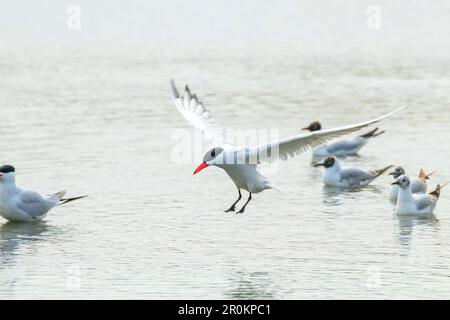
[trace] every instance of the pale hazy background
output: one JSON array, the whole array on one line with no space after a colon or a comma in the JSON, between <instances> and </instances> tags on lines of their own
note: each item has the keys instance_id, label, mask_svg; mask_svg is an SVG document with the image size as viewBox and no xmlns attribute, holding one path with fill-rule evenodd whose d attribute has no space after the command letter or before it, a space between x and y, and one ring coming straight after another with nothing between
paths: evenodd
<instances>
[{"instance_id":1,"label":"pale hazy background","mask_svg":"<svg viewBox=\"0 0 450 320\"><path fill-rule=\"evenodd\" d=\"M444 190L434 216L429 219L397 218L387 199L390 177L384 176L359 192L338 192L321 187L320 170L310 167L310 153L280 165L280 172L270 179L287 193L283 196L271 191L256 195L244 215L223 214L236 197L235 187L220 169L211 168L192 178L193 165L175 165L170 161L173 129L188 127L170 101L169 78L175 78L180 86L188 82L219 122L228 128L279 129L282 135L294 134L312 120L321 120L326 127L348 124L374 117L407 103L408 109L379 125L388 132L362 150L360 157L345 159L346 163L372 169L395 163L415 174L421 168L438 171L429 184L449 182L448 156L450 105L450 3L446 1L16 1L0 1L0 99L1 117L0 162L16 165L19 185L45 193L66 189L70 195L89 194L89 198L52 210L44 223L33 225L11 224L0 218L0 298L419 298L450 298L450 189ZM78 5L81 10L81 29L72 30L67 27L67 6ZM380 29L367 27L368 7L380 8Z\"/></svg>"},{"instance_id":2,"label":"pale hazy background","mask_svg":"<svg viewBox=\"0 0 450 320\"><path fill-rule=\"evenodd\" d=\"M98 49L102 51L106 48L129 51L132 45L134 50L150 49L166 54L178 56L214 51L220 53L234 52L240 56L245 52L256 53L261 51L282 54L292 53L361 54L382 54L402 53L406 55L443 56L449 51L449 42L444 35L448 29L448 17L450 13L450 4L446 0L432 2L424 1L287 1L280 1L275 5L270 1L218 1L194 0L187 3L181 0L163 1L72 1L43 0L38 2L19 0L13 2L1 0L0 29L2 50L44 47L49 48ZM81 7L81 29L76 31L66 29L66 9L70 4ZM374 5L381 9L381 29L377 32L366 27L369 7ZM173 51L182 50L178 55Z\"/></svg>"}]
</instances>

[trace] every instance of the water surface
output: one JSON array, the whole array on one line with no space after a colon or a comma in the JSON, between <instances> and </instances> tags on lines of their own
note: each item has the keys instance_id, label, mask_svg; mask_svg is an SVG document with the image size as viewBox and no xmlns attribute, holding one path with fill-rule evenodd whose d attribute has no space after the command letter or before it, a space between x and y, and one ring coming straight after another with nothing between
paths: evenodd
<instances>
[{"instance_id":1,"label":"water surface","mask_svg":"<svg viewBox=\"0 0 450 320\"><path fill-rule=\"evenodd\" d=\"M253 2L253 9L262 14L259 21L245 5L241 17L222 4L223 17L207 31L207 23L194 20L183 36L180 23L170 19L170 7L150 7L138 1L146 14L128 13L130 29L95 29L90 21L79 37L65 31L50 32L51 20L31 20L35 26L48 26L48 30L18 29L16 38L11 35L15 15L3 22L5 40L0 51L1 162L16 165L18 185L45 193L67 189L69 195L89 194L88 198L52 210L45 221L35 224L15 224L0 220L0 298L212 298L266 298L270 299L319 298L450 298L450 191L444 190L433 218L397 218L388 200L389 176L382 176L370 186L357 192L323 188L319 170L310 166L311 152L279 165L279 172L269 178L286 193L270 191L255 195L243 216L223 212L238 196L235 187L220 168L209 168L193 178L192 173L201 156L190 164L178 165L171 161L173 129L188 127L170 100L169 79L175 78L180 86L187 82L225 128L278 129L281 136L294 134L311 121L320 119L327 128L373 118L408 103L408 109L379 125L388 133L372 141L357 157L344 159L345 163L371 169L398 163L414 175L422 167L427 171L437 170L430 186L450 180L448 143L450 111L450 58L438 49L450 46L447 38L440 39L447 4L441 1L442 11L423 11L419 1L405 10L384 3L385 27L376 34L366 30L364 5L333 8L339 17L328 17L326 0L317 5L305 1L291 13L293 3L286 1L274 12ZM138 26L152 12L161 19L145 29ZM234 17L240 27L227 27L226 17ZM198 14L207 17L208 7L204 3ZM99 37L96 46L89 41L93 33ZM429 23L411 24L419 16ZM164 26L168 26L168 40L163 37ZM404 35L415 34L414 44ZM330 29L318 22L329 20ZM277 31L287 31L277 40ZM266 39L260 27L268 29ZM117 39L114 47L108 40Z\"/></svg>"}]
</instances>

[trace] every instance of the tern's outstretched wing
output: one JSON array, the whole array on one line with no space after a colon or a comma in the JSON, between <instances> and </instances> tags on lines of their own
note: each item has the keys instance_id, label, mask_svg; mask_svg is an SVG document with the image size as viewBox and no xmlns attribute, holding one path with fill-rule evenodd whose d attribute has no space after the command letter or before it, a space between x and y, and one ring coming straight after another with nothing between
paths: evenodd
<instances>
[{"instance_id":1,"label":"tern's outstretched wing","mask_svg":"<svg viewBox=\"0 0 450 320\"><path fill-rule=\"evenodd\" d=\"M401 108L375 119L349 126L331 129L316 131L305 134L301 134L293 136L261 145L251 150L251 156L258 160L258 162L263 161L271 162L279 159L286 160L302 153L309 149L311 147L315 147L325 143L330 140L344 135L350 133L357 131L370 125L378 122L402 110L406 106L402 106Z\"/></svg>"},{"instance_id":2,"label":"tern's outstretched wing","mask_svg":"<svg viewBox=\"0 0 450 320\"><path fill-rule=\"evenodd\" d=\"M217 146L232 144L226 140L225 132L212 117L210 113L198 99L195 94L191 94L188 86L185 87L184 95L182 97L178 91L173 80L171 80L172 92L175 105L184 118L195 128L201 131L206 139L213 142Z\"/></svg>"}]
</instances>

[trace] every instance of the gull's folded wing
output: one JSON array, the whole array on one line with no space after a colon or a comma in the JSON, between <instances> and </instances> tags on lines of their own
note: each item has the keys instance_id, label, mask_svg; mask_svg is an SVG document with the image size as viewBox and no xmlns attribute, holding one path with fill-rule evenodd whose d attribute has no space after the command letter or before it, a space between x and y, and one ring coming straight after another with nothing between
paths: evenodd
<instances>
[{"instance_id":1,"label":"gull's folded wing","mask_svg":"<svg viewBox=\"0 0 450 320\"><path fill-rule=\"evenodd\" d=\"M185 88L184 94L181 96L178 91L173 80L171 80L172 92L175 105L183 117L195 128L201 131L204 137L208 140L213 142L217 146L228 144L230 144L226 139L225 132L212 117L210 113L198 99L194 93L192 95L187 85Z\"/></svg>"},{"instance_id":2,"label":"gull's folded wing","mask_svg":"<svg viewBox=\"0 0 450 320\"><path fill-rule=\"evenodd\" d=\"M406 106L402 106L401 108L375 119L349 126L331 129L316 131L305 134L301 134L264 144L252 149L250 153L252 158L257 159L259 163L263 161L270 162L280 159L286 160L302 153L309 149L323 144L332 139L357 131L370 125L378 122L402 110Z\"/></svg>"},{"instance_id":3,"label":"gull's folded wing","mask_svg":"<svg viewBox=\"0 0 450 320\"><path fill-rule=\"evenodd\" d=\"M436 199L431 196L427 194L425 195L421 195L416 198L416 206L418 210L422 210L428 207L433 206L436 200Z\"/></svg>"}]
</instances>

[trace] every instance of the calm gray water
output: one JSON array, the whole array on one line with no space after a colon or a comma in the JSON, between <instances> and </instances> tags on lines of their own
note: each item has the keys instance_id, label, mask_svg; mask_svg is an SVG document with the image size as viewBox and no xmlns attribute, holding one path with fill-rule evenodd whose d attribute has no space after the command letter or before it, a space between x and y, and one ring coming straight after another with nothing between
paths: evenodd
<instances>
[{"instance_id":1,"label":"calm gray water","mask_svg":"<svg viewBox=\"0 0 450 320\"><path fill-rule=\"evenodd\" d=\"M344 159L346 164L372 169L398 163L414 174L422 167L429 171L438 170L430 184L449 182L450 57L445 52L450 46L449 37L440 38L448 24L449 5L443 0L438 8L426 10L422 2L399 1L408 7L380 2L384 15L382 30L368 31L364 21L367 4L351 3L346 7L335 7L330 0L314 4L306 1L299 5L286 0L273 10L252 1L239 11L219 3L222 14L218 21L209 18L207 2L196 1L198 10L184 31L180 18L179 2L166 6L137 1L135 9L126 8L115 30L111 22L123 9L116 3L110 6L111 18L95 22L88 19L102 14L101 5L80 4L88 14L80 32L64 30L65 8L50 0L46 6L63 15L56 19L38 15L39 7L31 5L11 14L14 4L3 14L0 53L1 163L15 165L19 186L46 193L67 189L69 195L89 194L88 198L53 210L42 224L12 224L0 218L0 299L13 298L155 298L272 298L276 299L333 298L450 298L450 189L443 191L433 218L397 218L387 198L390 178L386 175L360 191L339 191L322 187L319 170L310 166L311 152L279 165L278 173L269 177L285 194L269 191L255 195L245 214L237 215L223 212L236 198L236 188L221 169L211 167L193 177L191 173L202 157L194 159L192 164L178 165L171 160L173 130L188 127L170 100L169 79L174 77L180 86L187 82L225 128L278 129L282 136L296 133L312 120L321 120L327 128L373 118L408 103L409 108L379 125L388 132L370 143L358 157ZM195 12L196 5L190 5L185 15Z\"/></svg>"}]
</instances>

